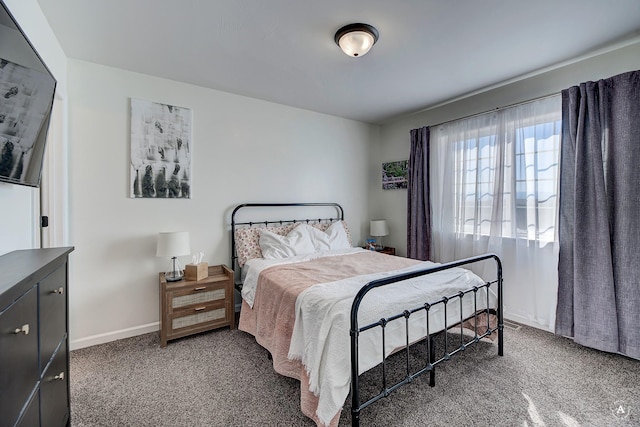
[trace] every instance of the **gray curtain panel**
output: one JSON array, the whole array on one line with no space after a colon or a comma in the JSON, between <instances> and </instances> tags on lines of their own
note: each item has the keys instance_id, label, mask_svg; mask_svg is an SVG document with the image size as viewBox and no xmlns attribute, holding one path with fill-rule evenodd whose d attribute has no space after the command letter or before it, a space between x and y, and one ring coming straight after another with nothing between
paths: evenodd
<instances>
[{"instance_id":1,"label":"gray curtain panel","mask_svg":"<svg viewBox=\"0 0 640 427\"><path fill-rule=\"evenodd\" d=\"M408 194L407 243L407 257L422 260L429 260L431 256L431 214L429 196L429 127L424 127L411 130L411 149L409 161Z\"/></svg>"},{"instance_id":2,"label":"gray curtain panel","mask_svg":"<svg viewBox=\"0 0 640 427\"><path fill-rule=\"evenodd\" d=\"M633 71L595 82L588 82L562 91L563 105L560 192L559 240L560 244L558 298L556 314L556 333L573 338L579 344L610 352L618 352L640 360L640 261L640 71Z\"/></svg>"}]
</instances>

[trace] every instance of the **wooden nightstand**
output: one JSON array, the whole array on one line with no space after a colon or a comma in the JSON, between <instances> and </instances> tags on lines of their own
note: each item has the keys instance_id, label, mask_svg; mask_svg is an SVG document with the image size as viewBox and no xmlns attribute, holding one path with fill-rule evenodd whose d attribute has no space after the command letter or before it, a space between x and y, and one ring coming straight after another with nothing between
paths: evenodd
<instances>
[{"instance_id":1,"label":"wooden nightstand","mask_svg":"<svg viewBox=\"0 0 640 427\"><path fill-rule=\"evenodd\" d=\"M384 254L391 255L395 255L395 248L393 247L388 247L386 246L381 249L382 250L376 251Z\"/></svg>"},{"instance_id":2,"label":"wooden nightstand","mask_svg":"<svg viewBox=\"0 0 640 427\"><path fill-rule=\"evenodd\" d=\"M208 266L208 277L198 281L183 280L175 282L166 282L163 272L159 274L160 297L160 343L162 348L167 345L167 341L197 333L227 326L233 329L235 321L234 312L233 271L224 265Z\"/></svg>"},{"instance_id":3,"label":"wooden nightstand","mask_svg":"<svg viewBox=\"0 0 640 427\"><path fill-rule=\"evenodd\" d=\"M388 247L386 246L381 249L375 251L384 254L391 255L395 255L395 248L393 247ZM367 249L366 247L362 247L363 249Z\"/></svg>"}]
</instances>

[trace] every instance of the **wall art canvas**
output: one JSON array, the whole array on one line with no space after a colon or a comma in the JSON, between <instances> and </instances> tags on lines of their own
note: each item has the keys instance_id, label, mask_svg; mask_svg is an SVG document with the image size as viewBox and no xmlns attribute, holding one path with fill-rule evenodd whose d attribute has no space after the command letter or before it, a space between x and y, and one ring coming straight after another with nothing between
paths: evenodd
<instances>
[{"instance_id":1,"label":"wall art canvas","mask_svg":"<svg viewBox=\"0 0 640 427\"><path fill-rule=\"evenodd\" d=\"M191 109L143 100L131 99L131 159L130 198L176 198L187 199L191 198L191 184L192 114Z\"/></svg>"},{"instance_id":2,"label":"wall art canvas","mask_svg":"<svg viewBox=\"0 0 640 427\"><path fill-rule=\"evenodd\" d=\"M382 189L406 189L408 184L408 159L403 161L400 161L384 163L382 165Z\"/></svg>"}]
</instances>

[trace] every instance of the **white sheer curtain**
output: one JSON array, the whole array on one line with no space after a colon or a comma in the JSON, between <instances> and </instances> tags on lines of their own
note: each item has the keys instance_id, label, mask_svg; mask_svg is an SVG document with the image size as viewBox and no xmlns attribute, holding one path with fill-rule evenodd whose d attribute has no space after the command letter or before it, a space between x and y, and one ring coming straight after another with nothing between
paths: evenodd
<instances>
[{"instance_id":1,"label":"white sheer curtain","mask_svg":"<svg viewBox=\"0 0 640 427\"><path fill-rule=\"evenodd\" d=\"M557 262L558 258L557 215L560 134L561 130L561 97L558 95L479 115L431 127L431 199L433 214L433 257L435 261L445 262L488 252L496 253L503 260L505 317L552 331L554 327L557 292ZM482 266L477 266L476 273L483 274Z\"/></svg>"}]
</instances>

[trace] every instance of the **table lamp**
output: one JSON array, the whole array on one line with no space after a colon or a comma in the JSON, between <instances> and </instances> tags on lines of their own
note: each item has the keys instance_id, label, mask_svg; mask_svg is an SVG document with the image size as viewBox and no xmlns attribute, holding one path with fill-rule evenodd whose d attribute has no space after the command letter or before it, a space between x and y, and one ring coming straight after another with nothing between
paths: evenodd
<instances>
[{"instance_id":1,"label":"table lamp","mask_svg":"<svg viewBox=\"0 0 640 427\"><path fill-rule=\"evenodd\" d=\"M171 270L165 273L166 282L172 282L181 280L184 276L176 257L181 256L190 255L190 237L188 232L162 232L158 234L157 245L157 251L156 255L159 257L170 257L172 261Z\"/></svg>"},{"instance_id":2,"label":"table lamp","mask_svg":"<svg viewBox=\"0 0 640 427\"><path fill-rule=\"evenodd\" d=\"M376 239L376 250L380 250L384 248L381 237L388 235L389 233L387 221L383 219L379 220L370 220L370 235L377 238L380 237L380 240Z\"/></svg>"}]
</instances>

